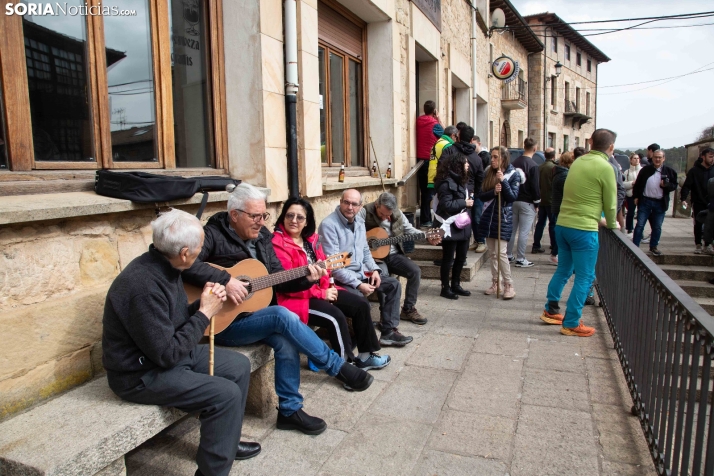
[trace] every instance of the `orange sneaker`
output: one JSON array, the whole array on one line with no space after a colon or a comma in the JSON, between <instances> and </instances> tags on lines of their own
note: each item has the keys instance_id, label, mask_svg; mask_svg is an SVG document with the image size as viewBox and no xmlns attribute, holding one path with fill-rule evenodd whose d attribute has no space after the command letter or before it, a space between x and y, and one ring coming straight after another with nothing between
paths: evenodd
<instances>
[{"instance_id":1,"label":"orange sneaker","mask_svg":"<svg viewBox=\"0 0 714 476\"><path fill-rule=\"evenodd\" d=\"M578 326L579 327L571 328L561 327L560 333L567 336L589 337L595 334L595 328L584 326L581 321Z\"/></svg>"},{"instance_id":2,"label":"orange sneaker","mask_svg":"<svg viewBox=\"0 0 714 476\"><path fill-rule=\"evenodd\" d=\"M556 313L552 314L545 310L544 310L540 318L543 321L548 324L557 325L562 325L563 320L564 316L561 314Z\"/></svg>"}]
</instances>

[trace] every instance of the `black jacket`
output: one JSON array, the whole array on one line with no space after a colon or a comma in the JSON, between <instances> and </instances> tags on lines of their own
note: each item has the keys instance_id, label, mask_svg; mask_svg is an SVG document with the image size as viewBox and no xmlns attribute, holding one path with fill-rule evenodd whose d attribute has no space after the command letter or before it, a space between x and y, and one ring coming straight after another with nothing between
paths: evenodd
<instances>
[{"instance_id":1,"label":"black jacket","mask_svg":"<svg viewBox=\"0 0 714 476\"><path fill-rule=\"evenodd\" d=\"M482 166L484 171L490 166L491 158L491 156L489 152L485 150L483 150L478 154L482 161Z\"/></svg>"},{"instance_id":2,"label":"black jacket","mask_svg":"<svg viewBox=\"0 0 714 476\"><path fill-rule=\"evenodd\" d=\"M469 164L468 179L467 190L468 188L469 193L477 193L481 190L481 186L484 178L484 170L481 159L476 152L475 146L467 142L455 142L452 146L445 149L442 155L442 158L457 154L465 155Z\"/></svg>"},{"instance_id":3,"label":"black jacket","mask_svg":"<svg viewBox=\"0 0 714 476\"><path fill-rule=\"evenodd\" d=\"M206 282L218 282L224 285L228 283L231 277L228 272L214 268L206 263L215 264L228 269L246 258L252 258L246 244L229 225L230 218L228 212L221 212L212 216L204 227L205 235L203 248L198 258L191 268L182 273L182 277L186 282L202 288ZM280 272L284 269L273 248L272 239L272 234L266 227L262 227L258 238L255 243L257 259L265 265L269 274ZM274 286L276 292L287 293L303 291L314 285L305 277Z\"/></svg>"},{"instance_id":4,"label":"black jacket","mask_svg":"<svg viewBox=\"0 0 714 476\"><path fill-rule=\"evenodd\" d=\"M551 186L551 213L556 218L559 213L560 207L562 203L564 186L569 169L560 165L556 165L553 170L553 180Z\"/></svg>"},{"instance_id":5,"label":"black jacket","mask_svg":"<svg viewBox=\"0 0 714 476\"><path fill-rule=\"evenodd\" d=\"M539 169L531 157L522 155L512 162L513 167L520 169L524 172L526 179L525 184L519 188L518 197L516 201L531 203L537 207L541 201L539 179Z\"/></svg>"},{"instance_id":6,"label":"black jacket","mask_svg":"<svg viewBox=\"0 0 714 476\"><path fill-rule=\"evenodd\" d=\"M196 347L209 323L208 318L198 310L200 300L188 305L180 272L171 265L168 260L151 245L149 251L133 260L115 279L108 291L104 308L102 345L104 366L106 370L110 387L116 391L125 390L138 385L140 378L152 369L161 368L168 369L173 367Z\"/></svg>"},{"instance_id":7,"label":"black jacket","mask_svg":"<svg viewBox=\"0 0 714 476\"><path fill-rule=\"evenodd\" d=\"M676 190L677 186L677 173L670 167L663 164L661 168L661 175L663 180L667 179L668 181L663 188L663 199L665 209L667 209L669 205L670 195L671 192ZM645 191L647 181L656 171L654 165L649 165L642 168L638 175L633 188L633 198L642 199Z\"/></svg>"},{"instance_id":8,"label":"black jacket","mask_svg":"<svg viewBox=\"0 0 714 476\"><path fill-rule=\"evenodd\" d=\"M680 197L682 201L686 201L691 191L691 203L704 207L708 206L708 202L707 183L709 179L714 176L714 167L706 168L702 165L702 160L700 157L688 172L680 193Z\"/></svg>"},{"instance_id":9,"label":"black jacket","mask_svg":"<svg viewBox=\"0 0 714 476\"><path fill-rule=\"evenodd\" d=\"M459 213L466 208L467 188L459 183L461 178L451 173L447 179L435 184L438 198L438 204L435 213L445 220ZM451 241L469 240L471 232L471 226L461 229L457 228L452 222L451 227L451 237L447 238L445 236L444 240Z\"/></svg>"}]
</instances>

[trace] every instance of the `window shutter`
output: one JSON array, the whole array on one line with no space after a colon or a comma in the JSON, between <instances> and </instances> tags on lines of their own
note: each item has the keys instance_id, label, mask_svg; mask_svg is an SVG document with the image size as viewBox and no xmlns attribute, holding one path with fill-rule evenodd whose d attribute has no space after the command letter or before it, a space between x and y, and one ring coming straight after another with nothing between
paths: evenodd
<instances>
[{"instance_id":1,"label":"window shutter","mask_svg":"<svg viewBox=\"0 0 714 476\"><path fill-rule=\"evenodd\" d=\"M350 55L362 59L362 42L363 28L359 26L322 1L318 1L318 38L326 43L339 49Z\"/></svg>"}]
</instances>

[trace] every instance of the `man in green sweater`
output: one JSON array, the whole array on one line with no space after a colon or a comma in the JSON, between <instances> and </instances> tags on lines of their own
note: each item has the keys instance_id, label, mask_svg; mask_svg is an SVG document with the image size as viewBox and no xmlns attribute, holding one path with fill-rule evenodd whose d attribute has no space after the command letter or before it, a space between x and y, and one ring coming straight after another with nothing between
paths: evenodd
<instances>
[{"instance_id":1,"label":"man in green sweater","mask_svg":"<svg viewBox=\"0 0 714 476\"><path fill-rule=\"evenodd\" d=\"M582 311L589 289L595 278L595 267L599 248L598 227L619 228L616 220L617 210L617 193L615 177L608 159L614 150L616 134L608 129L597 129L590 138L592 150L573 163L565 183L562 202L556 225L556 238L558 246L558 267L549 284L546 303L541 319L548 324L561 325L561 333L570 336L590 337L596 332L594 328L585 326L580 322ZM568 300L565 315L560 314L559 302L564 286L574 271L576 277ZM601 219L603 212L606 219Z\"/></svg>"}]
</instances>

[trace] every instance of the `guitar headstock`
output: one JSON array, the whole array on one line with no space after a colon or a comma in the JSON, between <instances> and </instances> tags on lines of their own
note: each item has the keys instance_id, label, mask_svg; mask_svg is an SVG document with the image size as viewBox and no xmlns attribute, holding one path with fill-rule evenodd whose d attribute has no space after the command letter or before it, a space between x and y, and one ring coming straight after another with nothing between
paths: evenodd
<instances>
[{"instance_id":1,"label":"guitar headstock","mask_svg":"<svg viewBox=\"0 0 714 476\"><path fill-rule=\"evenodd\" d=\"M350 252L341 252L327 257L324 261L325 263L325 267L327 270L331 270L343 268L350 265L352 253Z\"/></svg>"}]
</instances>

